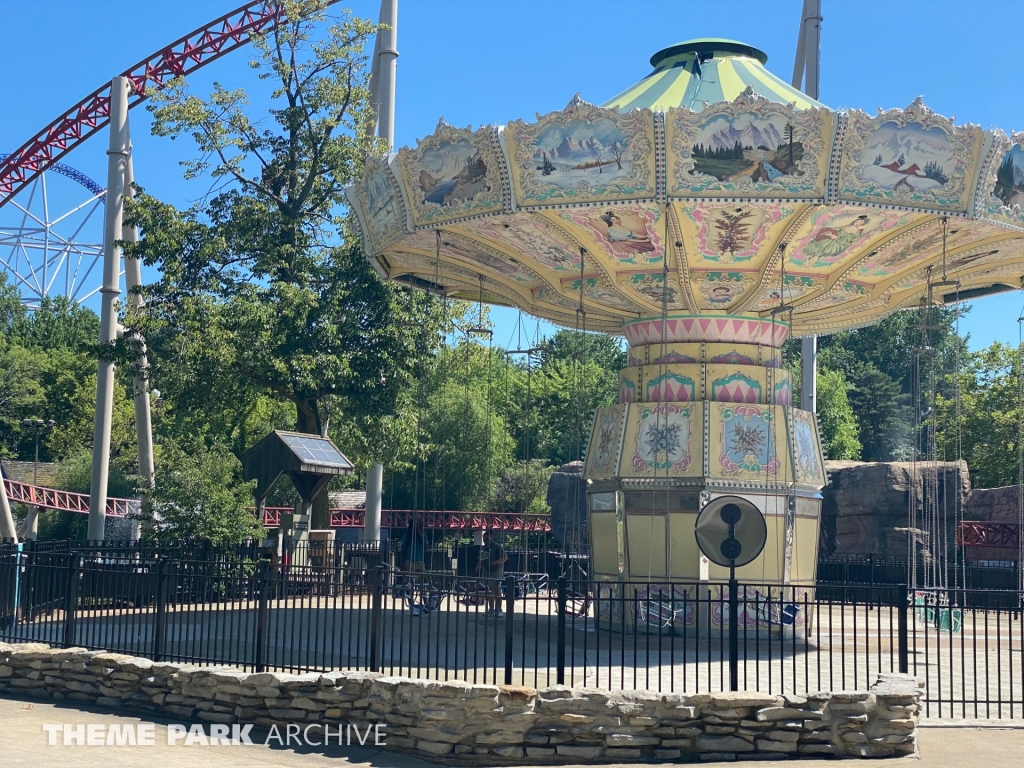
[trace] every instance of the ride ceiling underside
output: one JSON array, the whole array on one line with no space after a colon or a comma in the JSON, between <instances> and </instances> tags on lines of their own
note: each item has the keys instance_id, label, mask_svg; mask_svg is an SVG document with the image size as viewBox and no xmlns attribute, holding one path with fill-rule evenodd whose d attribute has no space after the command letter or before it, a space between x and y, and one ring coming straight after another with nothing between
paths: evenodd
<instances>
[{"instance_id":1,"label":"ride ceiling underside","mask_svg":"<svg viewBox=\"0 0 1024 768\"><path fill-rule=\"evenodd\" d=\"M868 324L930 296L936 304L1019 288L1024 269L1024 135L955 124L916 101L904 109L837 112L810 100L765 70L763 52L732 41L689 41L654 55L654 73L601 107L574 98L564 110L505 125L463 130L440 122L433 134L387 158L370 158L361 182L348 191L371 259L385 276L456 297L514 306L567 327L578 324L581 297L588 329L619 334L625 322L662 316L779 317L798 335L825 333Z\"/></svg>"}]
</instances>

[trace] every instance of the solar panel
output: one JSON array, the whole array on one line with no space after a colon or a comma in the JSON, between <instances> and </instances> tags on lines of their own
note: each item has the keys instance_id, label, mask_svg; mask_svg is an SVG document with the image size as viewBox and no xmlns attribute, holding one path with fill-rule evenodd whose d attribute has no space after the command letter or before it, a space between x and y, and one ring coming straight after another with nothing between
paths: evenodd
<instances>
[{"instance_id":1,"label":"solar panel","mask_svg":"<svg viewBox=\"0 0 1024 768\"><path fill-rule=\"evenodd\" d=\"M306 436L287 434L280 434L281 438L285 443L303 463L334 467L341 469L351 469L353 465L328 439L312 436Z\"/></svg>"}]
</instances>

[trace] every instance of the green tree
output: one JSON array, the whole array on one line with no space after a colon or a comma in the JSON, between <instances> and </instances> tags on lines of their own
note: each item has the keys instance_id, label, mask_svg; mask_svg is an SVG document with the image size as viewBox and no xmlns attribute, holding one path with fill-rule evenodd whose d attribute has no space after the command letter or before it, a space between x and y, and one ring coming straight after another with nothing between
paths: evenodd
<instances>
[{"instance_id":1,"label":"green tree","mask_svg":"<svg viewBox=\"0 0 1024 768\"><path fill-rule=\"evenodd\" d=\"M1018 429L1020 398L1018 390L1018 350L1008 345L997 342L987 348L967 355L960 376L961 389L959 423L960 453L972 471L972 481L975 486L985 488L1015 485L1018 481L1018 446L1021 439ZM956 405L951 374L944 383L943 392L937 398L938 426L937 431L939 460L955 460L958 455Z\"/></svg>"},{"instance_id":2,"label":"green tree","mask_svg":"<svg viewBox=\"0 0 1024 768\"><path fill-rule=\"evenodd\" d=\"M326 3L288 0L282 4L286 20L266 37L256 37L254 70L273 87L269 122L250 117L246 92L217 87L207 100L189 93L183 81L175 81L152 103L155 135L194 138L200 157L185 164L187 177L210 176L221 191L182 212L140 193L128 216L140 228L141 240L125 250L162 270L160 281L144 290L144 310L127 315L126 326L141 330L150 346L154 385L173 394L179 413L203 412L211 405L233 422L217 425L220 432L238 433L262 395L275 398L293 407L295 430L328 435L332 418L370 421L394 414L412 380L420 353L407 328L422 327L430 344L436 344L443 323L441 302L381 282L368 263L344 218L343 188L360 176L364 154L381 149L367 138L370 119L363 48L376 26L344 13L324 30ZM327 526L326 492L314 504L314 526Z\"/></svg>"},{"instance_id":3,"label":"green tree","mask_svg":"<svg viewBox=\"0 0 1024 768\"><path fill-rule=\"evenodd\" d=\"M263 534L262 525L253 514L252 506L255 483L241 481L241 463L226 445L180 444L166 440L161 446L157 463L155 489L149 500L152 508L144 513L146 519L154 518L157 524L147 535L174 540L188 539L208 541L215 545L236 543L245 539L258 538Z\"/></svg>"},{"instance_id":4,"label":"green tree","mask_svg":"<svg viewBox=\"0 0 1024 768\"><path fill-rule=\"evenodd\" d=\"M822 432L821 438L827 458L838 460L856 460L860 458L862 447L858 438L859 425L848 398L849 385L841 371L823 369L819 371L817 385L817 413Z\"/></svg>"}]
</instances>

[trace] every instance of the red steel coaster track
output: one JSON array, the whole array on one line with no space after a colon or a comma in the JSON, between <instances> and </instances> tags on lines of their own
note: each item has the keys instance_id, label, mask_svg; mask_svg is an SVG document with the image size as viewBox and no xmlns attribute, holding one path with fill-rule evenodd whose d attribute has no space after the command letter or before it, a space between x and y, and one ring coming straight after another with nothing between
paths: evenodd
<instances>
[{"instance_id":1,"label":"red steel coaster track","mask_svg":"<svg viewBox=\"0 0 1024 768\"><path fill-rule=\"evenodd\" d=\"M250 42L253 35L265 34L273 29L282 18L282 6L270 0L259 0L246 4L181 38L140 62L123 73L134 85L134 92L129 100L129 110L141 103L155 90L162 89L169 80L188 74ZM73 149L109 123L110 95L111 83L107 82L61 115L0 163L0 207L17 194L23 187ZM323 0L329 5L338 0Z\"/></svg>"}]
</instances>

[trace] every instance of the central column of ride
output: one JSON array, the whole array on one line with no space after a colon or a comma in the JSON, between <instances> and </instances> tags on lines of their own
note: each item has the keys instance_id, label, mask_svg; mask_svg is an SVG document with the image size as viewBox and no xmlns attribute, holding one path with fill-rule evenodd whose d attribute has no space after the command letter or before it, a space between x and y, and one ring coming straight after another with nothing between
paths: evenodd
<instances>
[{"instance_id":1,"label":"central column of ride","mask_svg":"<svg viewBox=\"0 0 1024 768\"><path fill-rule=\"evenodd\" d=\"M720 495L739 495L753 502L766 518L769 539L761 556L736 572L744 582L814 586L822 486L827 482L815 415L794 407L791 374L782 367L781 347L791 330L786 322L770 317L669 315L626 323L622 329L629 343L628 364L620 373L619 404L597 411L587 452L589 528L594 579L610 581L726 581L728 571L702 559L694 537L694 522L702 506Z\"/></svg>"}]
</instances>

